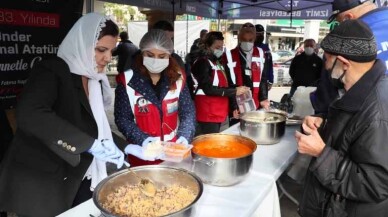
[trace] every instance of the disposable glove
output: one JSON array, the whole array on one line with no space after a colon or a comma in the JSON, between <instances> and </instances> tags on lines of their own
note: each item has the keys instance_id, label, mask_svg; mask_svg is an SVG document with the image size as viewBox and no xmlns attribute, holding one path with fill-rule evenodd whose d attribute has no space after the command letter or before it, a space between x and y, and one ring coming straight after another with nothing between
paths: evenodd
<instances>
[{"instance_id":1,"label":"disposable glove","mask_svg":"<svg viewBox=\"0 0 388 217\"><path fill-rule=\"evenodd\" d=\"M144 152L145 148L140 146L136 144L128 144L124 150L125 154L130 154L135 156L143 160L149 161L153 161L156 160L156 157L148 157L144 155ZM149 138L151 138L150 136Z\"/></svg>"},{"instance_id":2,"label":"disposable glove","mask_svg":"<svg viewBox=\"0 0 388 217\"><path fill-rule=\"evenodd\" d=\"M124 155L111 140L102 140L104 141L95 140L95 141L92 146L88 151L90 153L95 157L100 160L116 164L118 169L122 167L124 163Z\"/></svg>"},{"instance_id":3,"label":"disposable glove","mask_svg":"<svg viewBox=\"0 0 388 217\"><path fill-rule=\"evenodd\" d=\"M148 137L142 142L142 146L145 147L148 143L160 140L160 137Z\"/></svg>"},{"instance_id":4,"label":"disposable glove","mask_svg":"<svg viewBox=\"0 0 388 217\"><path fill-rule=\"evenodd\" d=\"M188 141L185 137L181 136L176 140L177 145L178 144L185 144L183 145L188 146Z\"/></svg>"}]
</instances>

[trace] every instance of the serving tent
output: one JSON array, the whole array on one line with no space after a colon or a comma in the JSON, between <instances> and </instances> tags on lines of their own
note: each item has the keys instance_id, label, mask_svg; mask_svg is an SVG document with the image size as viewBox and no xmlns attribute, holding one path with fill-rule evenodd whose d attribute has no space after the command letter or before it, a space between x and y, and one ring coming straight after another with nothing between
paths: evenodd
<instances>
[{"instance_id":1,"label":"serving tent","mask_svg":"<svg viewBox=\"0 0 388 217\"><path fill-rule=\"evenodd\" d=\"M105 0L103 1L114 3L131 5L141 7L166 11L171 11L173 15L178 13L182 14L183 13L205 17L219 19L310 19L308 20L315 19L326 20L331 14L331 4L333 0L220 0L216 1L212 0ZM376 3L379 7L387 5L388 0L376 0Z\"/></svg>"},{"instance_id":2,"label":"serving tent","mask_svg":"<svg viewBox=\"0 0 388 217\"><path fill-rule=\"evenodd\" d=\"M170 11L174 14L179 13L183 13L210 18L221 19L290 19L292 16L292 19L325 19L331 15L331 3L333 0L254 0L221 0L217 1L201 0L105 0L108 2L131 5L140 7Z\"/></svg>"}]
</instances>

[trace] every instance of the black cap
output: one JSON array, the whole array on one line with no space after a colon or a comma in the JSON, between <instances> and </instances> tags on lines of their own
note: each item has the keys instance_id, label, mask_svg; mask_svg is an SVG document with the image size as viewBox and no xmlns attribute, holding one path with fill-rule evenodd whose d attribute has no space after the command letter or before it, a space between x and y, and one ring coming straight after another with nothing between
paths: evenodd
<instances>
[{"instance_id":1,"label":"black cap","mask_svg":"<svg viewBox=\"0 0 388 217\"><path fill-rule=\"evenodd\" d=\"M261 24L257 24L256 26L255 24L255 28L257 33L260 32L264 32L265 31L263 26Z\"/></svg>"},{"instance_id":2,"label":"black cap","mask_svg":"<svg viewBox=\"0 0 388 217\"><path fill-rule=\"evenodd\" d=\"M356 62L369 62L375 60L377 56L377 47L375 38L370 28L362 21L358 19L353 20L347 20L343 22L332 31L323 39L321 43L321 47L324 51L333 55L338 55L342 56L347 59Z\"/></svg>"},{"instance_id":3,"label":"black cap","mask_svg":"<svg viewBox=\"0 0 388 217\"><path fill-rule=\"evenodd\" d=\"M336 17L338 14L351 9L368 1L370 0L334 0L332 3L332 15L328 18L327 22L329 23L333 21Z\"/></svg>"}]
</instances>

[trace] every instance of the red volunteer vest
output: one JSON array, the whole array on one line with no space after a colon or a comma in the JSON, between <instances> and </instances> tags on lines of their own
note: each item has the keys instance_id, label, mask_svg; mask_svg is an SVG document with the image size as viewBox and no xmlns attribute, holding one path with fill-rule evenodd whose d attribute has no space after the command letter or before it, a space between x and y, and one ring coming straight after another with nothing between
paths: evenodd
<instances>
[{"instance_id":1,"label":"red volunteer vest","mask_svg":"<svg viewBox=\"0 0 388 217\"><path fill-rule=\"evenodd\" d=\"M198 89L194 101L195 101L196 113L197 121L202 122L220 123L224 121L228 115L229 105L229 101L228 97L224 96L206 96L202 89ZM218 87L228 87L228 82L226 76L223 72L221 66L217 66L217 64L209 60L208 61L212 68L212 76L211 74L212 81L212 85Z\"/></svg>"},{"instance_id":2,"label":"red volunteer vest","mask_svg":"<svg viewBox=\"0 0 388 217\"><path fill-rule=\"evenodd\" d=\"M253 83L252 96L254 100L257 110L260 106L259 97L259 90L262 73L264 66L264 53L262 49L257 47L253 47L252 59L251 66L251 79ZM240 50L238 46L230 51L231 55L231 61L226 52L225 56L228 64L227 64L231 74L234 73L235 79L235 84L238 86L243 86L243 74L245 71L246 66L241 65L240 56Z\"/></svg>"},{"instance_id":3,"label":"red volunteer vest","mask_svg":"<svg viewBox=\"0 0 388 217\"><path fill-rule=\"evenodd\" d=\"M162 118L160 115L159 109L142 95L131 87L127 85L133 75L133 70L128 70L123 74L119 74L124 78L119 78L120 82L125 81L125 85L130 103L131 109L134 115L136 124L140 130L148 134L153 137L160 137L161 141L176 141L176 134L178 126L178 104L179 96L183 88L183 80L181 79L177 80L175 84L175 90L169 90L162 102ZM162 160L150 161L144 161L134 156L130 155L128 156L131 166L149 165L162 163Z\"/></svg>"}]
</instances>

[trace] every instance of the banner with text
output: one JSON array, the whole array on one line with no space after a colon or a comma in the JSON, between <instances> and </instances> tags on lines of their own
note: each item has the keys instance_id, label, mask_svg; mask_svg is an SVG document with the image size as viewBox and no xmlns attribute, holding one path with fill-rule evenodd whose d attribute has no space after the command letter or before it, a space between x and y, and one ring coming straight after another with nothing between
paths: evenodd
<instances>
[{"instance_id":1,"label":"banner with text","mask_svg":"<svg viewBox=\"0 0 388 217\"><path fill-rule=\"evenodd\" d=\"M0 109L13 108L16 104L16 100L28 78L30 69L41 60L56 54L59 45L71 27L82 14L83 0L69 0L65 1L59 0L13 0L11 1L2 1L0 4L0 102Z\"/></svg>"}]
</instances>

